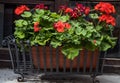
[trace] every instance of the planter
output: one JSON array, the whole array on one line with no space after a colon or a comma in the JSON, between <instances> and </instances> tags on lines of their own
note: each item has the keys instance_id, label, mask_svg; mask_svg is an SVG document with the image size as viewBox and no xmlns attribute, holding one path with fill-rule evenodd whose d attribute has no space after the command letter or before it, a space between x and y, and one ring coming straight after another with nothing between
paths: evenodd
<instances>
[{"instance_id":1,"label":"planter","mask_svg":"<svg viewBox=\"0 0 120 83\"><path fill-rule=\"evenodd\" d=\"M20 51L15 41L14 42L14 37L11 37L11 36L7 38L9 51L12 64L12 65L14 72L21 75L17 80L20 81L24 81L24 77L26 76L29 77L28 75L34 76L38 76L34 78L41 78L39 77L42 73L46 75L55 74L59 74L63 75L67 77L70 74L91 75L92 79L93 79L93 83L95 83L96 80L95 79L96 76L102 74L103 70L103 65L105 64L102 64L104 60L99 58L99 52L100 51L96 50L94 52L86 50L81 50L79 56L75 58L75 59L71 61L64 57L64 55L60 52L61 48L59 48L55 49L49 46L35 46L31 48L30 44L22 43L21 44L22 49L25 49L22 51ZM25 50L26 45L27 46L29 47L29 50ZM13 40L8 40L8 38L12 39ZM31 54L32 52L32 57L31 58ZM99 61L100 63L97 62ZM33 66L34 63L34 68ZM52 69L51 67L52 64ZM102 57L104 57L103 55ZM72 68L71 66L72 64ZM32 51L31 50L32 48Z\"/></svg>"},{"instance_id":2,"label":"planter","mask_svg":"<svg viewBox=\"0 0 120 83\"><path fill-rule=\"evenodd\" d=\"M64 55L62 54L60 50L62 48L57 48L57 49L47 46L43 47L42 46L34 47L36 46L32 47L32 53L33 63L36 68L38 68L38 65L42 70L46 64L46 69L50 69L51 64L52 64L52 68L55 69L57 65L59 68L59 69L63 69L64 65L66 64L66 69L69 69L71 65L71 60L70 60L66 58L66 60L64 59ZM72 68L74 69L78 67L78 65L80 69L84 67L84 65L87 69L90 68L91 64L93 66L91 67L95 69L96 67L98 58L99 52L100 51L96 50L94 52L86 50L82 50L81 52L80 50L80 58L79 56L77 57L73 60L72 61ZM64 62L65 60L66 62L65 64ZM40 62L39 64L37 63Z\"/></svg>"}]
</instances>

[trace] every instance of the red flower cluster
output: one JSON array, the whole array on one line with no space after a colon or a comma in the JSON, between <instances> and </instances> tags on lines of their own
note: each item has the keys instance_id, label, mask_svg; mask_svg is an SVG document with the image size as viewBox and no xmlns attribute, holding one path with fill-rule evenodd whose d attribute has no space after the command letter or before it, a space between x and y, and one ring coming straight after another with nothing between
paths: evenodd
<instances>
[{"instance_id":1,"label":"red flower cluster","mask_svg":"<svg viewBox=\"0 0 120 83\"><path fill-rule=\"evenodd\" d=\"M107 23L107 24L111 24L111 25L115 26L115 18L110 15L111 13L115 13L115 9L113 5L109 3L101 2L95 6L95 10L97 10L103 13L99 18L100 23L102 21L103 21Z\"/></svg>"},{"instance_id":2,"label":"red flower cluster","mask_svg":"<svg viewBox=\"0 0 120 83\"><path fill-rule=\"evenodd\" d=\"M59 32L64 32L66 27L67 30L68 29L72 26L68 23L65 23L61 21L59 21L54 24L54 28Z\"/></svg>"},{"instance_id":3,"label":"red flower cluster","mask_svg":"<svg viewBox=\"0 0 120 83\"><path fill-rule=\"evenodd\" d=\"M43 4L39 4L34 7L37 9L48 9L48 7Z\"/></svg>"},{"instance_id":4,"label":"red flower cluster","mask_svg":"<svg viewBox=\"0 0 120 83\"><path fill-rule=\"evenodd\" d=\"M84 12L85 10L85 6L82 5L84 4L78 4L77 2L75 9L75 10L79 11L78 10L81 12Z\"/></svg>"},{"instance_id":5,"label":"red flower cluster","mask_svg":"<svg viewBox=\"0 0 120 83\"><path fill-rule=\"evenodd\" d=\"M83 14L87 15L88 13L89 15L90 9L89 7L86 7L81 4L76 4L76 7L73 9L66 6L61 6L60 8L62 9L59 9L65 12L63 13L69 13L72 18L76 18L82 15Z\"/></svg>"},{"instance_id":6,"label":"red flower cluster","mask_svg":"<svg viewBox=\"0 0 120 83\"><path fill-rule=\"evenodd\" d=\"M34 25L34 32L39 32L40 28L39 26L39 22L35 22Z\"/></svg>"},{"instance_id":7,"label":"red flower cluster","mask_svg":"<svg viewBox=\"0 0 120 83\"><path fill-rule=\"evenodd\" d=\"M103 2L101 2L95 6L95 10L98 10L104 13L108 14L115 13L115 9L113 5L109 3L105 2L107 3Z\"/></svg>"},{"instance_id":8,"label":"red flower cluster","mask_svg":"<svg viewBox=\"0 0 120 83\"><path fill-rule=\"evenodd\" d=\"M15 14L18 15L22 14L25 10L30 10L26 5L22 5L18 7L15 9Z\"/></svg>"},{"instance_id":9,"label":"red flower cluster","mask_svg":"<svg viewBox=\"0 0 120 83\"><path fill-rule=\"evenodd\" d=\"M106 14L103 14L103 15L99 17L99 21L104 21L108 24L112 24L111 25L115 26L115 18L110 15Z\"/></svg>"}]
</instances>

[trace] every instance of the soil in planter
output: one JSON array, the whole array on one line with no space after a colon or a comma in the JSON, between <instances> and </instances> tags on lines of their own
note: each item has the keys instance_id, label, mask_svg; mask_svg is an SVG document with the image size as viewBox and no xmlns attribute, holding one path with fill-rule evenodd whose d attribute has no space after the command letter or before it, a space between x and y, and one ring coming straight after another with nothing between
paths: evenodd
<instances>
[{"instance_id":1,"label":"soil in planter","mask_svg":"<svg viewBox=\"0 0 120 83\"><path fill-rule=\"evenodd\" d=\"M32 46L32 53L33 61L35 68L38 68L38 65L41 69L45 69L44 68L46 64L46 69L50 69L51 65L53 69L56 69L57 64L59 65L58 67L59 69L63 69L64 65L66 66L66 69L69 69L71 65L71 61L72 63L72 68L75 69L79 66L80 69L83 69L83 67L86 67L88 70L92 64L92 68L95 69L96 67L98 57L99 53L98 49L97 51L96 49L93 53L92 51L88 51L84 50L80 51L80 55L73 60L72 61L68 59L64 59L65 56L62 54L60 50L61 48L56 49L51 47L46 46L44 47L40 46L36 49L35 45L33 48ZM80 62L79 64L77 63ZM64 63L65 61L65 65ZM40 55L37 55L38 54Z\"/></svg>"}]
</instances>

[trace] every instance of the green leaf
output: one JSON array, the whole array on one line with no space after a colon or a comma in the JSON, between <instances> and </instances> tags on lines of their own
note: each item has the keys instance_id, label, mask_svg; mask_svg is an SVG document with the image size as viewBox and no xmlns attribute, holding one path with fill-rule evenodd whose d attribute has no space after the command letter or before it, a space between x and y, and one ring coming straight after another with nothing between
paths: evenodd
<instances>
[{"instance_id":1,"label":"green leaf","mask_svg":"<svg viewBox=\"0 0 120 83\"><path fill-rule=\"evenodd\" d=\"M73 60L77 55L78 57L79 51L79 49L78 48L70 47L63 47L62 49L62 53L69 59Z\"/></svg>"},{"instance_id":2,"label":"green leaf","mask_svg":"<svg viewBox=\"0 0 120 83\"><path fill-rule=\"evenodd\" d=\"M15 26L18 27L23 27L23 21L25 20L22 19L17 20L15 22Z\"/></svg>"},{"instance_id":3,"label":"green leaf","mask_svg":"<svg viewBox=\"0 0 120 83\"><path fill-rule=\"evenodd\" d=\"M61 20L63 22L65 22L69 20L69 16L62 16L58 19Z\"/></svg>"},{"instance_id":4,"label":"green leaf","mask_svg":"<svg viewBox=\"0 0 120 83\"><path fill-rule=\"evenodd\" d=\"M26 11L22 14L20 15L23 17L29 17L33 14L30 12L28 12Z\"/></svg>"},{"instance_id":5,"label":"green leaf","mask_svg":"<svg viewBox=\"0 0 120 83\"><path fill-rule=\"evenodd\" d=\"M84 37L87 33L87 32L84 28L81 32L81 33Z\"/></svg>"},{"instance_id":6,"label":"green leaf","mask_svg":"<svg viewBox=\"0 0 120 83\"><path fill-rule=\"evenodd\" d=\"M87 30L91 30L95 28L94 27L90 25L86 25Z\"/></svg>"},{"instance_id":7,"label":"green leaf","mask_svg":"<svg viewBox=\"0 0 120 83\"><path fill-rule=\"evenodd\" d=\"M105 51L109 49L110 47L111 49L111 45L109 43L103 42L102 41L100 48L102 51Z\"/></svg>"},{"instance_id":8,"label":"green leaf","mask_svg":"<svg viewBox=\"0 0 120 83\"><path fill-rule=\"evenodd\" d=\"M22 23L24 25L28 25L28 22L24 20Z\"/></svg>"},{"instance_id":9,"label":"green leaf","mask_svg":"<svg viewBox=\"0 0 120 83\"><path fill-rule=\"evenodd\" d=\"M49 16L43 16L42 18L45 20L49 20Z\"/></svg>"},{"instance_id":10,"label":"green leaf","mask_svg":"<svg viewBox=\"0 0 120 83\"><path fill-rule=\"evenodd\" d=\"M16 37L21 39L25 38L25 36L24 32L20 31L16 31L15 30L14 35L16 35Z\"/></svg>"},{"instance_id":11,"label":"green leaf","mask_svg":"<svg viewBox=\"0 0 120 83\"><path fill-rule=\"evenodd\" d=\"M37 14L41 16L44 15L45 11L42 9L37 9L35 10Z\"/></svg>"},{"instance_id":12,"label":"green leaf","mask_svg":"<svg viewBox=\"0 0 120 83\"><path fill-rule=\"evenodd\" d=\"M114 47L116 43L117 38L107 36L109 37L105 38L109 41L107 42L110 43L112 47Z\"/></svg>"},{"instance_id":13,"label":"green leaf","mask_svg":"<svg viewBox=\"0 0 120 83\"><path fill-rule=\"evenodd\" d=\"M99 39L100 40L96 40L96 44L99 46L100 45L102 41Z\"/></svg>"},{"instance_id":14,"label":"green leaf","mask_svg":"<svg viewBox=\"0 0 120 83\"><path fill-rule=\"evenodd\" d=\"M50 44L55 48L57 48L57 47L62 45L61 42L60 42L56 40L53 41L52 40Z\"/></svg>"},{"instance_id":15,"label":"green leaf","mask_svg":"<svg viewBox=\"0 0 120 83\"><path fill-rule=\"evenodd\" d=\"M97 31L100 31L103 27L99 25L97 25L96 28Z\"/></svg>"},{"instance_id":16,"label":"green leaf","mask_svg":"<svg viewBox=\"0 0 120 83\"><path fill-rule=\"evenodd\" d=\"M52 12L50 16L54 18L59 18L61 16L59 15L58 14L54 12L53 14Z\"/></svg>"},{"instance_id":17,"label":"green leaf","mask_svg":"<svg viewBox=\"0 0 120 83\"><path fill-rule=\"evenodd\" d=\"M75 31L76 34L79 35L80 35L83 29L81 27L77 27Z\"/></svg>"},{"instance_id":18,"label":"green leaf","mask_svg":"<svg viewBox=\"0 0 120 83\"><path fill-rule=\"evenodd\" d=\"M46 42L49 41L49 37L48 39L41 40L35 39L35 42L40 45L46 45Z\"/></svg>"},{"instance_id":19,"label":"green leaf","mask_svg":"<svg viewBox=\"0 0 120 83\"><path fill-rule=\"evenodd\" d=\"M75 30L75 27L71 27L68 31L69 34L73 34Z\"/></svg>"},{"instance_id":20,"label":"green leaf","mask_svg":"<svg viewBox=\"0 0 120 83\"><path fill-rule=\"evenodd\" d=\"M46 45L46 42L49 40L40 41L40 40L35 43L38 43L40 45Z\"/></svg>"},{"instance_id":21,"label":"green leaf","mask_svg":"<svg viewBox=\"0 0 120 83\"><path fill-rule=\"evenodd\" d=\"M34 22L39 22L40 19L38 18L33 18Z\"/></svg>"},{"instance_id":22,"label":"green leaf","mask_svg":"<svg viewBox=\"0 0 120 83\"><path fill-rule=\"evenodd\" d=\"M98 19L99 17L97 13L92 13L94 14L89 14L90 18L94 19Z\"/></svg>"},{"instance_id":23,"label":"green leaf","mask_svg":"<svg viewBox=\"0 0 120 83\"><path fill-rule=\"evenodd\" d=\"M86 37L88 38L92 36L92 33L88 32L87 34L86 32Z\"/></svg>"}]
</instances>

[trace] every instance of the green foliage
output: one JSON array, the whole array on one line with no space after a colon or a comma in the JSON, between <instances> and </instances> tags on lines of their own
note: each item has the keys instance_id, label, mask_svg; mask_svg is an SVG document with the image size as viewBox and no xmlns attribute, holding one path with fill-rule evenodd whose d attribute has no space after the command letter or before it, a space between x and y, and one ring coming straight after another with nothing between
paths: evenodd
<instances>
[{"instance_id":1,"label":"green foliage","mask_svg":"<svg viewBox=\"0 0 120 83\"><path fill-rule=\"evenodd\" d=\"M61 14L54 12L49 11L51 10L37 9L32 9L32 11L24 11L21 15L22 18L17 20L15 20L15 30L14 34L17 40L18 41L23 40L25 41L30 40L31 45L33 45L38 44L43 46L46 45L50 44L51 46L55 48L59 47L63 47L62 48L61 52L69 59L73 60L75 57L79 55L79 51L83 49L81 48L85 48L89 50L94 50L98 49L102 51L105 51L109 49L114 47L116 43L116 38L111 36L113 35L111 34L114 29L115 28L111 25L101 22L98 21L99 15L98 13L92 13L90 12L88 16L82 15L84 16L79 17L76 19L72 18L67 14ZM61 21L64 23L68 23L70 24L70 28L65 30L64 32L59 32L54 28L54 24L59 21ZM34 31L34 23L37 22L39 23L39 26L37 26L40 30L37 32Z\"/></svg>"},{"instance_id":2,"label":"green foliage","mask_svg":"<svg viewBox=\"0 0 120 83\"><path fill-rule=\"evenodd\" d=\"M67 58L73 60L77 55L78 57L79 51L80 50L73 47L68 47L70 48L66 47L68 48L64 48L63 47L62 52Z\"/></svg>"}]
</instances>

